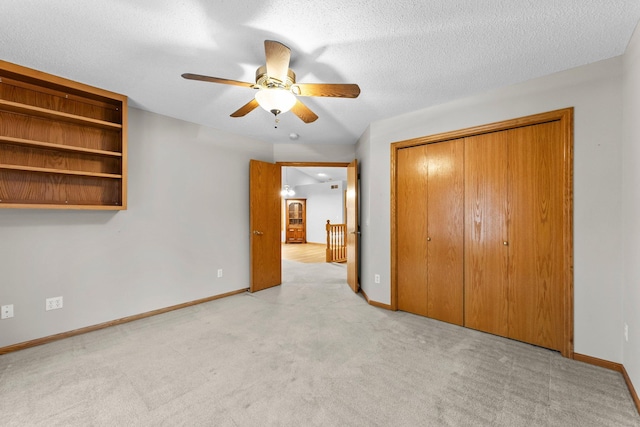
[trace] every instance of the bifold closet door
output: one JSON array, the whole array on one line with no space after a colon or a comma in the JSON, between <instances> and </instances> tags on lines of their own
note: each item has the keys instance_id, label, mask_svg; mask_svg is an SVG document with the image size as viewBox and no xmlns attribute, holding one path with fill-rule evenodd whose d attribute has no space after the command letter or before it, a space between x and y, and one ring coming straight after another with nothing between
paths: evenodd
<instances>
[{"instance_id":1,"label":"bifold closet door","mask_svg":"<svg viewBox=\"0 0 640 427\"><path fill-rule=\"evenodd\" d=\"M479 330L503 336L508 336L508 312L509 247L507 223L508 136L506 131L502 131L465 138L465 223L464 288L465 326Z\"/></svg>"},{"instance_id":2,"label":"bifold closet door","mask_svg":"<svg viewBox=\"0 0 640 427\"><path fill-rule=\"evenodd\" d=\"M397 156L397 173L396 177L397 211L396 215L397 221L397 305L399 310L421 315L427 316L427 216L426 212L427 204L427 182L428 174L427 145L422 145L399 150Z\"/></svg>"},{"instance_id":3,"label":"bifold closet door","mask_svg":"<svg viewBox=\"0 0 640 427\"><path fill-rule=\"evenodd\" d=\"M459 325L463 325L463 292L464 198L464 139L459 139L398 150L396 188L397 200L397 293L398 309Z\"/></svg>"},{"instance_id":4,"label":"bifold closet door","mask_svg":"<svg viewBox=\"0 0 640 427\"><path fill-rule=\"evenodd\" d=\"M545 123L508 130L509 148L509 242L510 264L509 289L509 337L547 348L561 350L563 346L564 310L563 278L564 274L563 241L563 176L564 152L559 121Z\"/></svg>"},{"instance_id":5,"label":"bifold closet door","mask_svg":"<svg viewBox=\"0 0 640 427\"><path fill-rule=\"evenodd\" d=\"M564 151L560 123L555 121L465 138L465 326L560 351L563 345L564 312L563 203L563 179Z\"/></svg>"},{"instance_id":6,"label":"bifold closet door","mask_svg":"<svg viewBox=\"0 0 640 427\"><path fill-rule=\"evenodd\" d=\"M429 144L427 149L428 167L427 198L427 296L428 300L427 311L428 317L463 326L464 315L463 305L464 192L464 139Z\"/></svg>"}]
</instances>

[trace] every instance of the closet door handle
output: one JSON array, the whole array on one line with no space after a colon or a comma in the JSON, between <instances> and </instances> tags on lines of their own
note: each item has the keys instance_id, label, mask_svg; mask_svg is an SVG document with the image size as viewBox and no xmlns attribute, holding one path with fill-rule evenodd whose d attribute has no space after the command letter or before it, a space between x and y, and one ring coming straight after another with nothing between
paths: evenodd
<instances>
[{"instance_id":1,"label":"closet door handle","mask_svg":"<svg viewBox=\"0 0 640 427\"><path fill-rule=\"evenodd\" d=\"M503 241L503 245L506 246L508 246L509 242L508 244L508 241Z\"/></svg>"},{"instance_id":2,"label":"closet door handle","mask_svg":"<svg viewBox=\"0 0 640 427\"><path fill-rule=\"evenodd\" d=\"M427 241L431 241L431 238L429 237L427 237Z\"/></svg>"},{"instance_id":3,"label":"closet door handle","mask_svg":"<svg viewBox=\"0 0 640 427\"><path fill-rule=\"evenodd\" d=\"M255 230L253 232L254 235L262 235L265 233Z\"/></svg>"}]
</instances>

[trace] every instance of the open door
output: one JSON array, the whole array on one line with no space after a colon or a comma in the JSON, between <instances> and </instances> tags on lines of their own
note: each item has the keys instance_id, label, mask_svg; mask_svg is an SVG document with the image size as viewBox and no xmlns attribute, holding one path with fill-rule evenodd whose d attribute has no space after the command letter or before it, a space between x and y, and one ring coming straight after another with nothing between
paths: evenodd
<instances>
[{"instance_id":1,"label":"open door","mask_svg":"<svg viewBox=\"0 0 640 427\"><path fill-rule=\"evenodd\" d=\"M347 281L352 290L357 293L359 289L358 264L358 258L359 254L358 249L359 236L358 211L358 167L357 160L353 160L347 167L347 189L346 206L347 216L346 220L347 242Z\"/></svg>"},{"instance_id":2,"label":"open door","mask_svg":"<svg viewBox=\"0 0 640 427\"><path fill-rule=\"evenodd\" d=\"M281 186L281 169L280 165L254 160L250 160L250 236L251 266L250 292L258 291L281 284L281 232L280 228L281 206L280 190Z\"/></svg>"}]
</instances>

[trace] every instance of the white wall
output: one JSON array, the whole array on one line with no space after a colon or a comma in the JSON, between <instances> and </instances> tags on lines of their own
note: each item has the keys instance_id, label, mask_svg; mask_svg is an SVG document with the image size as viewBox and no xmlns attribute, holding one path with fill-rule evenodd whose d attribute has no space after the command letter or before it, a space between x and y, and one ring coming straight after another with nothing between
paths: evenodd
<instances>
[{"instance_id":1,"label":"white wall","mask_svg":"<svg viewBox=\"0 0 640 427\"><path fill-rule=\"evenodd\" d=\"M624 71L623 88L624 98L622 163L623 177L622 205L623 209L623 222L624 286L624 321L629 327L629 342L623 341L623 363L634 385L636 391L640 393L640 27L637 28L624 56Z\"/></svg>"},{"instance_id":2,"label":"white wall","mask_svg":"<svg viewBox=\"0 0 640 427\"><path fill-rule=\"evenodd\" d=\"M15 318L0 321L0 347L75 329L243 288L249 287L248 172L250 158L273 162L272 145L135 109L129 109L129 185L128 210L119 212L0 209L0 304L14 304ZM64 296L64 309L44 312L45 297ZM224 278L216 278L217 268L224 269Z\"/></svg>"},{"instance_id":3,"label":"white wall","mask_svg":"<svg viewBox=\"0 0 640 427\"><path fill-rule=\"evenodd\" d=\"M288 184L293 190L296 186L303 185L314 184L320 181L303 172L295 168L291 167L282 167L282 181L283 185Z\"/></svg>"},{"instance_id":4,"label":"white wall","mask_svg":"<svg viewBox=\"0 0 640 427\"><path fill-rule=\"evenodd\" d=\"M308 144L302 143L282 143L274 144L274 157L276 161L283 162L351 162L355 157L355 146L351 144Z\"/></svg>"},{"instance_id":5,"label":"white wall","mask_svg":"<svg viewBox=\"0 0 640 427\"><path fill-rule=\"evenodd\" d=\"M485 124L568 107L575 106L574 175L574 249L575 352L622 363L621 329L622 319L622 302L621 197L622 57L604 61L392 118L372 123L369 130L359 141L357 152L363 164L362 213L363 222L362 287L370 298L381 303L390 303L390 143L397 141ZM375 284L372 277L376 273L381 275L381 284Z\"/></svg>"},{"instance_id":6,"label":"white wall","mask_svg":"<svg viewBox=\"0 0 640 427\"><path fill-rule=\"evenodd\" d=\"M345 182L339 181L331 181L329 182L296 186L296 197L306 198L306 218L307 242L326 244L326 221L329 220L333 223L343 223L344 205L344 196L343 192L346 186ZM331 186L339 186L332 190Z\"/></svg>"}]
</instances>

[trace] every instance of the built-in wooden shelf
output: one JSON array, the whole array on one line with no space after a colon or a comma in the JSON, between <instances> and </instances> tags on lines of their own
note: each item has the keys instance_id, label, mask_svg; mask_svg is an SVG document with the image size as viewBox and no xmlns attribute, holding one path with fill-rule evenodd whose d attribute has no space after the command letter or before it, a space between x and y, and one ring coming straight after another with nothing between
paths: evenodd
<instances>
[{"instance_id":1,"label":"built-in wooden shelf","mask_svg":"<svg viewBox=\"0 0 640 427\"><path fill-rule=\"evenodd\" d=\"M47 173L67 175L84 176L90 177L109 178L121 179L123 175L117 174L112 174L91 172L71 170L39 167L32 167L28 166L16 165L0 164L0 169L33 172Z\"/></svg>"},{"instance_id":2,"label":"built-in wooden shelf","mask_svg":"<svg viewBox=\"0 0 640 427\"><path fill-rule=\"evenodd\" d=\"M126 209L127 183L127 96L111 92L0 60L0 208L92 209L119 210Z\"/></svg>"},{"instance_id":3,"label":"built-in wooden shelf","mask_svg":"<svg viewBox=\"0 0 640 427\"><path fill-rule=\"evenodd\" d=\"M107 129L121 129L122 125L118 123L114 123L106 121L94 119L43 108L28 105L4 100L0 99L0 110L21 114L59 121L63 121L76 124L94 126Z\"/></svg>"},{"instance_id":4,"label":"built-in wooden shelf","mask_svg":"<svg viewBox=\"0 0 640 427\"><path fill-rule=\"evenodd\" d=\"M72 152L103 156L122 157L122 153L110 151L91 149L60 144L55 144L19 138L0 136L0 142L11 144L27 146L55 150Z\"/></svg>"}]
</instances>

